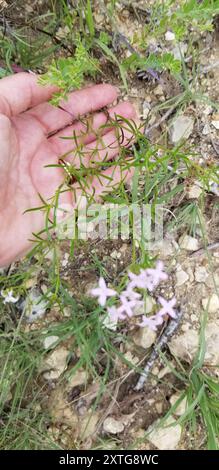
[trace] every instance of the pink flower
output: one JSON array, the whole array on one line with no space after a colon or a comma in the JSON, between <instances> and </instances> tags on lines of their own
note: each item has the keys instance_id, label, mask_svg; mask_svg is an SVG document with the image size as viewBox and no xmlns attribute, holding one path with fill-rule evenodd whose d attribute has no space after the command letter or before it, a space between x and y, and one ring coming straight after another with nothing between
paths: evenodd
<instances>
[{"instance_id":1,"label":"pink flower","mask_svg":"<svg viewBox=\"0 0 219 470\"><path fill-rule=\"evenodd\" d=\"M174 296L170 301L169 301L161 297L158 297L158 300L162 307L158 313L157 312L157 316L162 317L165 315L169 315L172 318L176 318L176 313L173 308L176 303L176 300Z\"/></svg>"},{"instance_id":2,"label":"pink flower","mask_svg":"<svg viewBox=\"0 0 219 470\"><path fill-rule=\"evenodd\" d=\"M162 320L160 324L160 319L156 319L158 318L155 316L147 317L144 315L143 314L142 321L139 325L140 327L144 327L146 326L150 328L151 330L155 331L157 330L157 326L162 323Z\"/></svg>"},{"instance_id":3,"label":"pink flower","mask_svg":"<svg viewBox=\"0 0 219 470\"><path fill-rule=\"evenodd\" d=\"M151 290L153 289L153 285L150 274L149 276L146 270L141 269L140 272L140 274L136 275L134 273L130 272L128 273L130 280L128 287L129 289L138 288L146 289Z\"/></svg>"},{"instance_id":4,"label":"pink flower","mask_svg":"<svg viewBox=\"0 0 219 470\"><path fill-rule=\"evenodd\" d=\"M166 280L168 279L168 275L163 271L164 266L162 261L158 261L155 269L148 268L146 271L151 278L153 286L153 288L157 287L161 281Z\"/></svg>"},{"instance_id":5,"label":"pink flower","mask_svg":"<svg viewBox=\"0 0 219 470\"><path fill-rule=\"evenodd\" d=\"M125 313L126 313L128 317L132 317L134 314L132 309L136 306L136 300L131 300L129 301L125 296L121 295L120 298L121 302L121 306L118 309L118 311L120 314L124 312Z\"/></svg>"},{"instance_id":6,"label":"pink flower","mask_svg":"<svg viewBox=\"0 0 219 470\"><path fill-rule=\"evenodd\" d=\"M99 283L99 287L91 290L91 294L98 297L98 302L101 306L105 306L107 297L109 297L113 296L117 294L115 290L111 289L109 289L106 285L105 280L101 277L100 276Z\"/></svg>"},{"instance_id":7,"label":"pink flower","mask_svg":"<svg viewBox=\"0 0 219 470\"><path fill-rule=\"evenodd\" d=\"M136 292L129 286L128 287L128 288L122 292L122 296L123 296L130 300L137 300L141 298L141 294L140 294Z\"/></svg>"},{"instance_id":8,"label":"pink flower","mask_svg":"<svg viewBox=\"0 0 219 470\"><path fill-rule=\"evenodd\" d=\"M110 318L110 321L113 323L117 323L117 321L121 319L122 321L125 317L126 316L121 314L115 306L111 306L113 307L108 307L107 310L108 314Z\"/></svg>"}]
</instances>

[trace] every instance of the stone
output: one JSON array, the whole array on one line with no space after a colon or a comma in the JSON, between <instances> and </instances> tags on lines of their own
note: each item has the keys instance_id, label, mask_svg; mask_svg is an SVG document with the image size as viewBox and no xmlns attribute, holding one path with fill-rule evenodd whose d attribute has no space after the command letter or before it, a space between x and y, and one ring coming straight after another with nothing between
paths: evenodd
<instances>
[{"instance_id":1,"label":"stone","mask_svg":"<svg viewBox=\"0 0 219 470\"><path fill-rule=\"evenodd\" d=\"M219 314L219 296L214 293L210 297L203 299L202 300L202 304L203 308L209 312L210 313L214 313L218 312Z\"/></svg>"},{"instance_id":2,"label":"stone","mask_svg":"<svg viewBox=\"0 0 219 470\"><path fill-rule=\"evenodd\" d=\"M159 450L172 450L176 449L180 441L181 437L182 429L180 425L176 424L176 420L171 416L167 418L161 427L157 427L147 436L147 440L152 444ZM156 427L159 423L159 420L154 423ZM147 432L151 430L149 428Z\"/></svg>"},{"instance_id":3,"label":"stone","mask_svg":"<svg viewBox=\"0 0 219 470\"><path fill-rule=\"evenodd\" d=\"M188 251L194 251L198 250L199 246L199 243L197 239L191 236L187 235L184 235L180 237L179 244L180 248L185 250Z\"/></svg>"},{"instance_id":4,"label":"stone","mask_svg":"<svg viewBox=\"0 0 219 470\"><path fill-rule=\"evenodd\" d=\"M173 32L169 31L168 30L165 34L165 40L168 41L174 41L175 39L175 34Z\"/></svg>"},{"instance_id":5,"label":"stone","mask_svg":"<svg viewBox=\"0 0 219 470\"><path fill-rule=\"evenodd\" d=\"M182 139L188 139L188 138L192 133L194 125L194 119L188 116L184 115L179 115L171 125L170 134L171 141L174 145L175 144L179 143Z\"/></svg>"},{"instance_id":6,"label":"stone","mask_svg":"<svg viewBox=\"0 0 219 470\"><path fill-rule=\"evenodd\" d=\"M190 330L172 339L169 344L169 348L172 354L188 363L192 362L198 350L199 344L199 332L194 330ZM204 363L209 364L212 366L215 366L219 364L219 321L216 320L208 323L205 330L206 348Z\"/></svg>"},{"instance_id":7,"label":"stone","mask_svg":"<svg viewBox=\"0 0 219 470\"><path fill-rule=\"evenodd\" d=\"M84 385L87 379L87 374L86 370L82 368L78 368L74 373L69 379L68 384L68 389L71 389L77 386Z\"/></svg>"},{"instance_id":8,"label":"stone","mask_svg":"<svg viewBox=\"0 0 219 470\"><path fill-rule=\"evenodd\" d=\"M47 337L46 337L43 342L44 349L46 349L46 350L52 347L59 339L59 337L57 336L52 335Z\"/></svg>"},{"instance_id":9,"label":"stone","mask_svg":"<svg viewBox=\"0 0 219 470\"><path fill-rule=\"evenodd\" d=\"M117 420L112 417L107 417L109 418L106 418L103 424L103 429L106 433L113 434L117 434L121 433L124 429L124 425L123 422Z\"/></svg>"},{"instance_id":10,"label":"stone","mask_svg":"<svg viewBox=\"0 0 219 470\"><path fill-rule=\"evenodd\" d=\"M194 274L196 282L203 283L207 279L208 275L208 273L205 267L203 266L197 266L195 270L195 272Z\"/></svg>"},{"instance_id":11,"label":"stone","mask_svg":"<svg viewBox=\"0 0 219 470\"><path fill-rule=\"evenodd\" d=\"M206 123L203 128L202 133L205 137L207 135L210 134L211 131L209 123Z\"/></svg>"},{"instance_id":12,"label":"stone","mask_svg":"<svg viewBox=\"0 0 219 470\"><path fill-rule=\"evenodd\" d=\"M185 271L181 269L181 267L180 265L180 269L177 269L176 274L176 286L180 286L187 282L189 280L189 276Z\"/></svg>"},{"instance_id":13,"label":"stone","mask_svg":"<svg viewBox=\"0 0 219 470\"><path fill-rule=\"evenodd\" d=\"M219 120L212 120L211 123L215 128L215 129L219 130Z\"/></svg>"},{"instance_id":14,"label":"stone","mask_svg":"<svg viewBox=\"0 0 219 470\"><path fill-rule=\"evenodd\" d=\"M187 407L187 399L185 396L178 406L174 412L174 415L178 416L182 416L185 412ZM178 392L175 393L175 394L170 397L170 402L173 407L180 397L182 393Z\"/></svg>"},{"instance_id":15,"label":"stone","mask_svg":"<svg viewBox=\"0 0 219 470\"><path fill-rule=\"evenodd\" d=\"M147 119L148 116L150 112L151 107L149 103L146 101L144 101L143 104L143 113L142 115L143 119Z\"/></svg>"},{"instance_id":16,"label":"stone","mask_svg":"<svg viewBox=\"0 0 219 470\"><path fill-rule=\"evenodd\" d=\"M186 43L180 43L180 44L175 46L172 50L172 55L173 53L174 58L181 61L182 59L182 57L184 57L187 51L188 47Z\"/></svg>"},{"instance_id":17,"label":"stone","mask_svg":"<svg viewBox=\"0 0 219 470\"><path fill-rule=\"evenodd\" d=\"M49 304L47 300L43 298L42 293L38 290L40 289L33 289L28 294L25 300L22 302L21 307L24 313L27 322L31 323L43 317L45 314Z\"/></svg>"},{"instance_id":18,"label":"stone","mask_svg":"<svg viewBox=\"0 0 219 470\"><path fill-rule=\"evenodd\" d=\"M67 358L69 354L69 352L65 347L61 347L56 349L45 359L45 360L40 369L41 372L45 372L44 373L43 375L46 380L54 380L59 378L62 373L66 370L67 366Z\"/></svg>"},{"instance_id":19,"label":"stone","mask_svg":"<svg viewBox=\"0 0 219 470\"><path fill-rule=\"evenodd\" d=\"M156 339L157 335L155 331L153 331L149 328L146 326L138 330L138 332L133 336L133 340L136 345L146 349L150 348L154 343Z\"/></svg>"},{"instance_id":20,"label":"stone","mask_svg":"<svg viewBox=\"0 0 219 470\"><path fill-rule=\"evenodd\" d=\"M162 96L163 94L163 89L161 85L159 85L161 84L157 85L157 87L153 90L155 95L158 96Z\"/></svg>"},{"instance_id":21,"label":"stone","mask_svg":"<svg viewBox=\"0 0 219 470\"><path fill-rule=\"evenodd\" d=\"M194 184L188 189L187 194L187 198L190 199L198 199L202 193L202 189L200 185L197 183Z\"/></svg>"}]
</instances>

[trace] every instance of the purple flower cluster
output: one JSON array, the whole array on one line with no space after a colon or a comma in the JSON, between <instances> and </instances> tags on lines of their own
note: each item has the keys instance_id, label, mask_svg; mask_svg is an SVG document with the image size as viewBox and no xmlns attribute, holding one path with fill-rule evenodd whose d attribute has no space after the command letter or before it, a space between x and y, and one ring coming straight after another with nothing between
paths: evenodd
<instances>
[{"instance_id":1,"label":"purple flower cluster","mask_svg":"<svg viewBox=\"0 0 219 470\"><path fill-rule=\"evenodd\" d=\"M110 322L115 323L119 320L123 320L131 317L135 314L134 309L140 306L144 307L144 302L142 298L142 294L135 290L136 289L152 292L157 288L161 281L167 280L168 276L164 271L164 267L162 262L158 260L156 267L153 269L149 268L145 269L141 269L139 274L135 274L131 272L128 273L129 281L125 290L123 290L119 297L120 302L118 306L107 307L107 311L109 316ZM168 315L172 318L176 318L176 313L173 308L176 303L176 299L166 300L162 297L158 296L158 301L161 306L160 310L154 315L150 317L142 316L142 320L139 326L144 327L146 326L155 331L157 330L157 326L160 326L163 322L164 316ZM91 294L98 297L98 303L103 307L105 306L108 297L118 296L116 291L107 287L105 280L101 277L99 280L99 287L91 290Z\"/></svg>"}]
</instances>

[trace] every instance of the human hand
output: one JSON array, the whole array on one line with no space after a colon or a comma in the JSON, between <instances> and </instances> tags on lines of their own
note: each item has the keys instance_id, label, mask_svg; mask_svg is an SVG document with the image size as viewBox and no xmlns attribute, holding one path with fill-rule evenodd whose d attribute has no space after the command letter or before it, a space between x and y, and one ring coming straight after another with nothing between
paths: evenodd
<instances>
[{"instance_id":1,"label":"human hand","mask_svg":"<svg viewBox=\"0 0 219 470\"><path fill-rule=\"evenodd\" d=\"M49 165L58 165L59 157L69 152L67 159L76 167L80 167L80 159L77 152L77 145L83 145L83 165L88 166L93 156L99 162L115 158L119 151L121 144L115 129L102 129L103 136L99 140L96 133L107 121L106 113L97 111L113 102L117 96L116 89L110 85L104 84L93 86L71 93L68 100L62 103L61 109L52 106L48 101L56 90L52 87L42 87L37 84L37 76L26 73L20 73L0 80L0 140L1 144L0 153L0 266L5 266L24 255L31 247L32 234L40 232L43 228L45 215L42 211L36 211L24 212L42 205L39 194L47 201L52 197L65 178L65 172L61 166L47 167ZM123 179L129 179L132 174L131 169L122 171L120 167L115 165L105 170L100 171L100 176L89 177L88 183L97 198L104 192L111 189ZM132 104L124 102L108 110L112 119L116 114L128 119L136 120L136 114ZM64 191L60 197L60 203L75 205L80 191L78 184L73 183L74 191ZM77 118L88 113L92 113L92 127L93 131L85 133L87 125ZM122 145L127 146L130 142L130 131L124 129ZM72 137L76 132L78 139L63 139L60 137Z\"/></svg>"}]
</instances>

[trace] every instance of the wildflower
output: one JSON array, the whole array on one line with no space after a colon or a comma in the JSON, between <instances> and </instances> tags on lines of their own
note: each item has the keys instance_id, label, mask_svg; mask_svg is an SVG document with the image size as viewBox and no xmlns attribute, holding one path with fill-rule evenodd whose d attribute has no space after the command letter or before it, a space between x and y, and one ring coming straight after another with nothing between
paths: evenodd
<instances>
[{"instance_id":1,"label":"wildflower","mask_svg":"<svg viewBox=\"0 0 219 470\"><path fill-rule=\"evenodd\" d=\"M16 303L19 299L19 295L18 297L14 297L13 295L13 291L11 290L10 290L5 293L4 291L1 291L1 294L4 299L3 303L5 304L8 303Z\"/></svg>"},{"instance_id":2,"label":"wildflower","mask_svg":"<svg viewBox=\"0 0 219 470\"><path fill-rule=\"evenodd\" d=\"M160 281L167 280L168 276L163 270L164 266L162 261L158 261L155 269L148 268L146 271L151 278L151 283L152 281L153 288L157 287L160 282Z\"/></svg>"},{"instance_id":3,"label":"wildflower","mask_svg":"<svg viewBox=\"0 0 219 470\"><path fill-rule=\"evenodd\" d=\"M173 308L176 303L176 300L174 296L170 301L169 301L161 297L158 297L158 300L162 307L158 313L157 312L157 316L162 317L165 315L169 315L172 318L176 318L176 313Z\"/></svg>"},{"instance_id":4,"label":"wildflower","mask_svg":"<svg viewBox=\"0 0 219 470\"><path fill-rule=\"evenodd\" d=\"M173 32L169 31L168 30L165 34L165 40L168 41L174 41L175 39L175 34Z\"/></svg>"},{"instance_id":5,"label":"wildflower","mask_svg":"<svg viewBox=\"0 0 219 470\"><path fill-rule=\"evenodd\" d=\"M129 286L128 287L128 288L122 292L122 296L123 296L130 300L139 300L141 298L141 294L140 294L136 292Z\"/></svg>"},{"instance_id":6,"label":"wildflower","mask_svg":"<svg viewBox=\"0 0 219 470\"><path fill-rule=\"evenodd\" d=\"M132 317L134 314L133 310L132 310L136 305L136 300L128 300L125 296L121 295L120 298L121 302L121 306L118 309L118 311L121 315L124 311L126 313L128 317Z\"/></svg>"},{"instance_id":7,"label":"wildflower","mask_svg":"<svg viewBox=\"0 0 219 470\"><path fill-rule=\"evenodd\" d=\"M160 324L160 319L161 318L157 319L157 316L145 317L147 316L143 315L142 320L142 321L139 325L140 327L144 327L146 326L150 328L151 330L155 331L157 330L157 326L162 323L163 319Z\"/></svg>"},{"instance_id":8,"label":"wildflower","mask_svg":"<svg viewBox=\"0 0 219 470\"><path fill-rule=\"evenodd\" d=\"M98 297L98 302L101 306L105 306L107 297L109 297L113 296L117 294L115 290L111 289L109 289L106 285L105 280L101 277L100 276L99 283L99 287L91 290L91 294Z\"/></svg>"},{"instance_id":9,"label":"wildflower","mask_svg":"<svg viewBox=\"0 0 219 470\"><path fill-rule=\"evenodd\" d=\"M120 319L122 320L126 317L120 311L119 313L119 309L114 306L110 307L108 307L107 310L110 320L113 323L117 323Z\"/></svg>"},{"instance_id":10,"label":"wildflower","mask_svg":"<svg viewBox=\"0 0 219 470\"><path fill-rule=\"evenodd\" d=\"M129 284L129 288L132 289L136 287L139 288L145 289L152 290L153 286L153 284L151 280L151 276L148 275L147 270L140 269L140 274L136 275L134 273L130 272L128 273L130 280Z\"/></svg>"}]
</instances>

